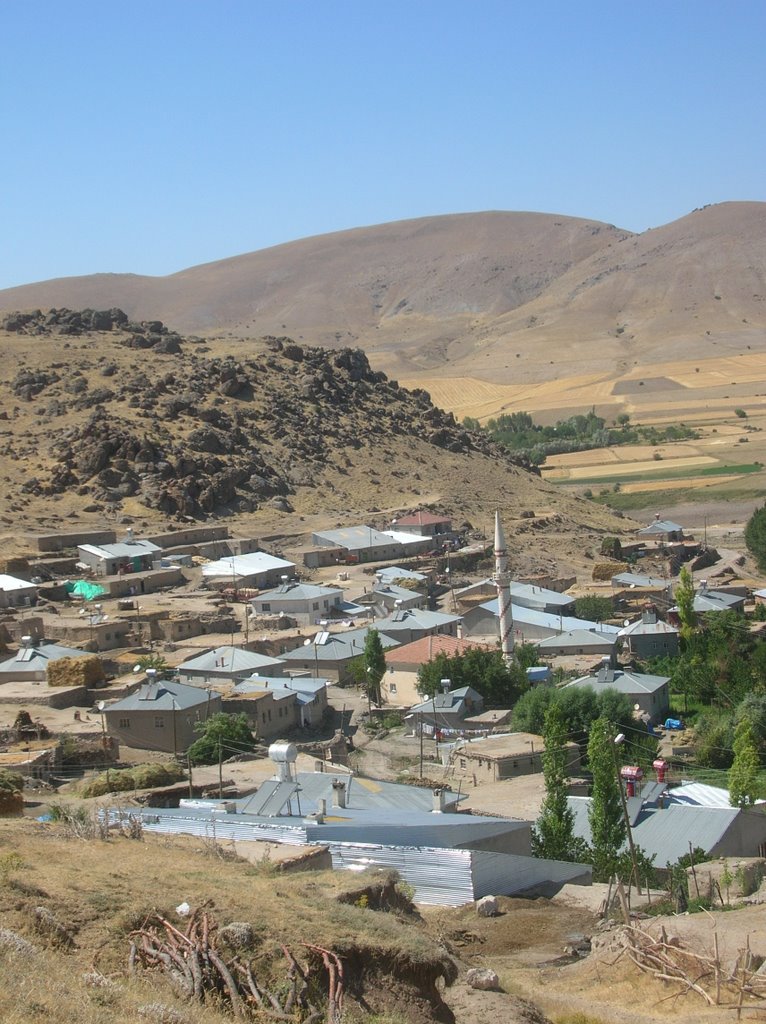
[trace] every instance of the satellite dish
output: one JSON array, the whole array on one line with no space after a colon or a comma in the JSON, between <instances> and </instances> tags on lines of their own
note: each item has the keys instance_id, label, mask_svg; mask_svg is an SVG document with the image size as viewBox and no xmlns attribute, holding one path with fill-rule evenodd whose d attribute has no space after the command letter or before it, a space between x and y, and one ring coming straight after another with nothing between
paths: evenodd
<instances>
[{"instance_id":1,"label":"satellite dish","mask_svg":"<svg viewBox=\"0 0 766 1024\"><path fill-rule=\"evenodd\" d=\"M306 638L303 642L303 646L310 646L312 642L312 638Z\"/></svg>"},{"instance_id":2,"label":"satellite dish","mask_svg":"<svg viewBox=\"0 0 766 1024\"><path fill-rule=\"evenodd\" d=\"M624 621L624 627L628 627L630 625L630 621L631 620L627 619L625 620Z\"/></svg>"},{"instance_id":3,"label":"satellite dish","mask_svg":"<svg viewBox=\"0 0 766 1024\"><path fill-rule=\"evenodd\" d=\"M640 709L640 705L639 703L635 703L634 705L634 709L635 711L639 711Z\"/></svg>"},{"instance_id":4,"label":"satellite dish","mask_svg":"<svg viewBox=\"0 0 766 1024\"><path fill-rule=\"evenodd\" d=\"M133 668L133 673L139 673L141 670L141 666L137 664Z\"/></svg>"},{"instance_id":5,"label":"satellite dish","mask_svg":"<svg viewBox=\"0 0 766 1024\"><path fill-rule=\"evenodd\" d=\"M100 713L104 713L103 712L106 706L104 700L99 700L96 705Z\"/></svg>"}]
</instances>

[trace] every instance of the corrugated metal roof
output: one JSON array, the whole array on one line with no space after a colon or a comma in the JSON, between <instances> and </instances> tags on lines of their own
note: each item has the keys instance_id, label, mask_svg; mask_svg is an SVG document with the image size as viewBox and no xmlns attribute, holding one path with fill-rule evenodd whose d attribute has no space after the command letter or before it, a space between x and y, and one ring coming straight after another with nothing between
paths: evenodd
<instances>
[{"instance_id":1,"label":"corrugated metal roof","mask_svg":"<svg viewBox=\"0 0 766 1024\"><path fill-rule=\"evenodd\" d=\"M281 659L272 658L262 654L237 647L226 645L189 659L179 665L178 669L182 674L188 671L199 672L254 672L264 669L273 669L282 665Z\"/></svg>"},{"instance_id":2,"label":"corrugated metal roof","mask_svg":"<svg viewBox=\"0 0 766 1024\"><path fill-rule=\"evenodd\" d=\"M203 577L216 577L243 578L281 569L295 569L295 563L261 552L254 552L247 554L226 557L203 565L202 570Z\"/></svg>"},{"instance_id":3,"label":"corrugated metal roof","mask_svg":"<svg viewBox=\"0 0 766 1024\"><path fill-rule=\"evenodd\" d=\"M137 691L107 706L107 713L142 710L165 711L178 711L213 703L217 706L221 699L219 694L194 686L186 685L175 681L171 682L162 680L151 683L146 683Z\"/></svg>"},{"instance_id":4,"label":"corrugated metal roof","mask_svg":"<svg viewBox=\"0 0 766 1024\"><path fill-rule=\"evenodd\" d=\"M735 808L687 806L671 803L667 808L643 808L632 830L634 841L649 857L654 857L657 867L663 868L668 862L673 863L689 852L689 843L710 852L721 840L741 812ZM591 802L589 797L569 797L568 803L575 815L574 834L590 843L591 839L588 811Z\"/></svg>"},{"instance_id":5,"label":"corrugated metal roof","mask_svg":"<svg viewBox=\"0 0 766 1024\"><path fill-rule=\"evenodd\" d=\"M143 540L135 540L133 541L100 545L79 544L78 549L104 559L111 558L128 558L161 552L161 547L149 541Z\"/></svg>"},{"instance_id":6,"label":"corrugated metal roof","mask_svg":"<svg viewBox=\"0 0 766 1024\"><path fill-rule=\"evenodd\" d=\"M44 640L33 643L30 647L20 647L18 654L0 663L0 673L7 673L44 671L50 662L66 657L86 657L90 655L88 651L58 645Z\"/></svg>"},{"instance_id":7,"label":"corrugated metal roof","mask_svg":"<svg viewBox=\"0 0 766 1024\"><path fill-rule=\"evenodd\" d=\"M549 628L556 633L579 629L596 629L603 633L616 635L620 628L606 623L599 623L568 616L549 613L512 604L511 608L513 621L517 625L531 625ZM483 603L478 606L498 616L498 600L494 600Z\"/></svg>"},{"instance_id":8,"label":"corrugated metal roof","mask_svg":"<svg viewBox=\"0 0 766 1024\"><path fill-rule=\"evenodd\" d=\"M564 688L571 687L592 687L597 693L605 688L612 689L625 694L648 693L655 693L668 683L670 677L666 677L618 670L614 670L607 673L603 679L598 675L590 675L581 677L565 684Z\"/></svg>"}]
</instances>

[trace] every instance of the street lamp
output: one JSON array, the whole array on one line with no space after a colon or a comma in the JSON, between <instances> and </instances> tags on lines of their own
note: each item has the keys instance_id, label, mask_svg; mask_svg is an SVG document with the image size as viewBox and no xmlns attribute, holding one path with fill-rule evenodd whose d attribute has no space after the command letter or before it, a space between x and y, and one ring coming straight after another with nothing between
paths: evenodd
<instances>
[{"instance_id":1,"label":"street lamp","mask_svg":"<svg viewBox=\"0 0 766 1024\"><path fill-rule=\"evenodd\" d=\"M104 700L99 700L96 705L100 715L102 734L102 746L104 758L106 775L107 791L110 786L109 765L107 750L108 745L104 714L106 705Z\"/></svg>"},{"instance_id":2,"label":"street lamp","mask_svg":"<svg viewBox=\"0 0 766 1024\"><path fill-rule=\"evenodd\" d=\"M626 738L623 733L619 733L614 739L612 748L613 752L615 769L627 834L632 865L632 871L635 878L637 892L641 896L641 885L638 868L636 853L624 790L623 791L622 781L619 764L617 756L617 748L625 743Z\"/></svg>"}]
</instances>

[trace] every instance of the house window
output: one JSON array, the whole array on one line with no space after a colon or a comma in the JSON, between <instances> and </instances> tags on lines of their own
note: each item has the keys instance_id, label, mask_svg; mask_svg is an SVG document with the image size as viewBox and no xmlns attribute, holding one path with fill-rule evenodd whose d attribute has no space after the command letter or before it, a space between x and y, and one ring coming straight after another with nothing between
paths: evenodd
<instances>
[{"instance_id":1,"label":"house window","mask_svg":"<svg viewBox=\"0 0 766 1024\"><path fill-rule=\"evenodd\" d=\"M318 610L319 608L319 602L313 602L312 606L312 610Z\"/></svg>"},{"instance_id":2,"label":"house window","mask_svg":"<svg viewBox=\"0 0 766 1024\"><path fill-rule=\"evenodd\" d=\"M397 692L397 687L396 683L391 683L389 688L392 695L395 695Z\"/></svg>"},{"instance_id":3,"label":"house window","mask_svg":"<svg viewBox=\"0 0 766 1024\"><path fill-rule=\"evenodd\" d=\"M271 720L271 710L269 709L267 713L268 715L268 719L270 723Z\"/></svg>"},{"instance_id":4,"label":"house window","mask_svg":"<svg viewBox=\"0 0 766 1024\"><path fill-rule=\"evenodd\" d=\"M266 713L264 712L263 711L262 716L263 723L266 723Z\"/></svg>"},{"instance_id":5,"label":"house window","mask_svg":"<svg viewBox=\"0 0 766 1024\"><path fill-rule=\"evenodd\" d=\"M164 728L164 717L160 716L155 716L154 723L155 728Z\"/></svg>"},{"instance_id":6,"label":"house window","mask_svg":"<svg viewBox=\"0 0 766 1024\"><path fill-rule=\"evenodd\" d=\"M460 768L465 770L466 766L466 759L464 758L460 758Z\"/></svg>"},{"instance_id":7,"label":"house window","mask_svg":"<svg viewBox=\"0 0 766 1024\"><path fill-rule=\"evenodd\" d=\"M110 641L112 637L111 633L106 633L105 635L105 639L106 641Z\"/></svg>"},{"instance_id":8,"label":"house window","mask_svg":"<svg viewBox=\"0 0 766 1024\"><path fill-rule=\"evenodd\" d=\"M271 604L269 603L263 603L262 606L262 610L265 612L270 612L271 610Z\"/></svg>"},{"instance_id":9,"label":"house window","mask_svg":"<svg viewBox=\"0 0 766 1024\"><path fill-rule=\"evenodd\" d=\"M130 729L130 718L119 718L119 729Z\"/></svg>"}]
</instances>

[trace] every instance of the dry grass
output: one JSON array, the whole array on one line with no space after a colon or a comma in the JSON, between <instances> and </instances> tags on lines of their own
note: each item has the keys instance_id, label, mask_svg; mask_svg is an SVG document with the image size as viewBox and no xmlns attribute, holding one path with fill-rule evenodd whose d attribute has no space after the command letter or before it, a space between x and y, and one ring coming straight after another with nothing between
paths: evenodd
<instances>
[{"instance_id":1,"label":"dry grass","mask_svg":"<svg viewBox=\"0 0 766 1024\"><path fill-rule=\"evenodd\" d=\"M209 900L211 914L221 926L234 921L249 922L253 928L259 977L284 976L282 941L299 953L303 941L322 945L385 975L400 968L405 974L430 976L448 968L444 953L415 922L338 901L336 896L365 884L360 876L325 872L286 877L232 858L220 858L208 843L185 837L145 837L144 842L122 838L80 840L60 826L24 822L0 822L0 852L18 859L0 887L0 916L5 927L36 947L34 955L11 952L0 943L0 1020L21 1024L39 1019L61 1024L94 1024L135 1019L139 1005L160 1002L180 1008L189 1024L228 1019L210 1006L203 1010L180 1003L165 983L144 974L133 980L127 976L128 934L155 910L180 921L173 908L184 901L195 907ZM43 906L72 938L71 950L53 949L35 927L35 910ZM89 985L82 976L95 970L115 984Z\"/></svg>"}]
</instances>

